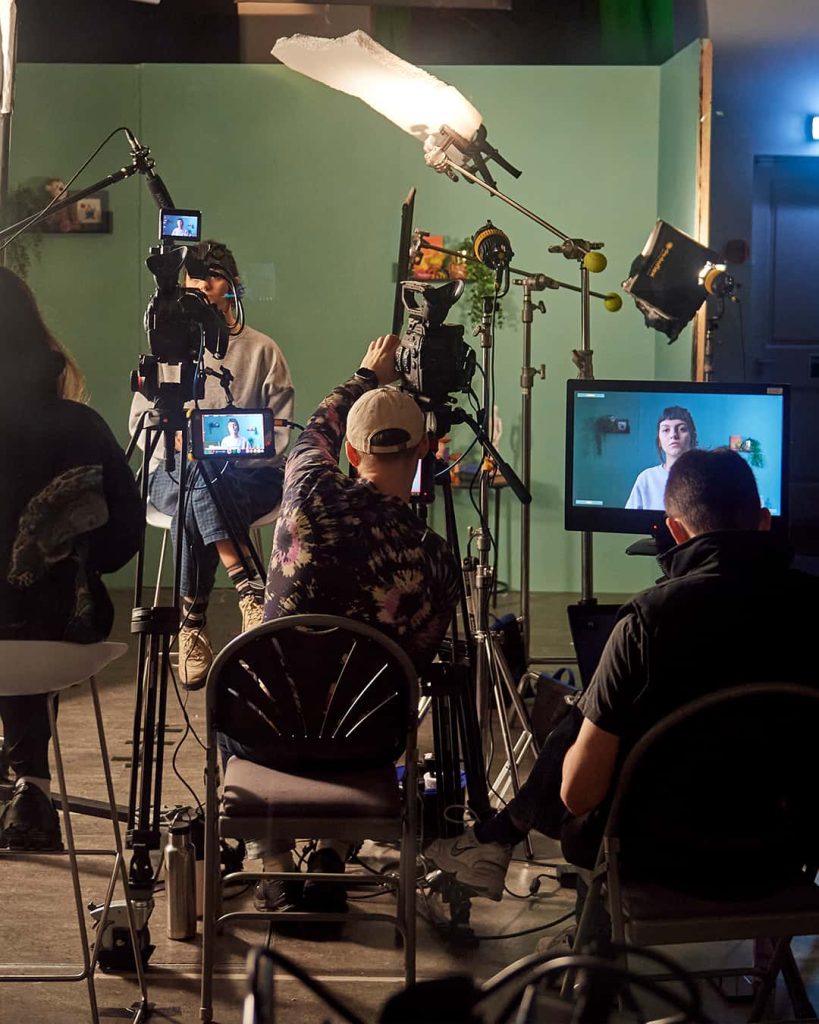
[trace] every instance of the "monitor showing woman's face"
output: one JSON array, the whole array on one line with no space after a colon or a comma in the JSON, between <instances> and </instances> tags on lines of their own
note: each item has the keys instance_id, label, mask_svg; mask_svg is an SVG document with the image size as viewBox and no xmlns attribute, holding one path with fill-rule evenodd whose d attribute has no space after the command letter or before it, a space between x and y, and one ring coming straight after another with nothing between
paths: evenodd
<instances>
[{"instance_id":1,"label":"monitor showing woman's face","mask_svg":"<svg viewBox=\"0 0 819 1024\"><path fill-rule=\"evenodd\" d=\"M680 455L692 447L692 439L688 423L681 419L665 419L660 421L658 432L658 440L660 447L667 458L674 460Z\"/></svg>"}]
</instances>

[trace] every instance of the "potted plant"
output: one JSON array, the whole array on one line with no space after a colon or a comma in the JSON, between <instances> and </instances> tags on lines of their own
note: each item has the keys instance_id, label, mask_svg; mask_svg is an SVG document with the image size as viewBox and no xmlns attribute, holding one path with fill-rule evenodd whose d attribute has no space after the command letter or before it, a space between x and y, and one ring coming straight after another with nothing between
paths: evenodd
<instances>
[{"instance_id":1,"label":"potted plant","mask_svg":"<svg viewBox=\"0 0 819 1024\"><path fill-rule=\"evenodd\" d=\"M457 257L450 257L448 263L449 277L463 279L473 285L468 291L467 309L470 320L474 326L479 323L483 312L483 299L493 297L495 290L495 277L492 271L482 263L466 261ZM450 247L465 255L472 253L472 238L467 238ZM498 301L495 318L495 326L502 326L504 321L503 307Z\"/></svg>"},{"instance_id":2,"label":"potted plant","mask_svg":"<svg viewBox=\"0 0 819 1024\"><path fill-rule=\"evenodd\" d=\"M38 212L45 204L42 187L30 184L16 186L10 191L0 213L0 226L5 227L18 222ZM6 265L23 279L27 279L33 261L39 258L42 247L42 234L31 231L24 231L4 249Z\"/></svg>"}]
</instances>

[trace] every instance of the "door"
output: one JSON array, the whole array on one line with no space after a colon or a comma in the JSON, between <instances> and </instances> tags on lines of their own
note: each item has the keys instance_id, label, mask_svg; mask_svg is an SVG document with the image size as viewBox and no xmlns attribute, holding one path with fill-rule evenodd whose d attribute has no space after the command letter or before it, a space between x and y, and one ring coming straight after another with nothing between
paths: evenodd
<instances>
[{"instance_id":1,"label":"door","mask_svg":"<svg viewBox=\"0 0 819 1024\"><path fill-rule=\"evenodd\" d=\"M808 157L759 157L755 160L752 253L752 325L749 338L748 371L750 380L791 384L790 501L794 540L799 550L819 554L819 159Z\"/></svg>"}]
</instances>

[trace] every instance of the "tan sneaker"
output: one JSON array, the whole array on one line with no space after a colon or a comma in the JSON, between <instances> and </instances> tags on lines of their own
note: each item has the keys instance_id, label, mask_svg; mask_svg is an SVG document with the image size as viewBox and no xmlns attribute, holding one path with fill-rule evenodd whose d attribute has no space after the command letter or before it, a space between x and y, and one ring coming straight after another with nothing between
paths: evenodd
<instances>
[{"instance_id":1,"label":"tan sneaker","mask_svg":"<svg viewBox=\"0 0 819 1024\"><path fill-rule=\"evenodd\" d=\"M180 684L185 690L196 690L202 688L205 684L207 675L214 657L212 648L206 632L201 628L182 628L179 633L178 648L178 676Z\"/></svg>"},{"instance_id":2,"label":"tan sneaker","mask_svg":"<svg viewBox=\"0 0 819 1024\"><path fill-rule=\"evenodd\" d=\"M242 632L246 632L251 629L259 625L264 621L263 614L263 605L251 596L247 595L239 600L239 606L242 616Z\"/></svg>"}]
</instances>

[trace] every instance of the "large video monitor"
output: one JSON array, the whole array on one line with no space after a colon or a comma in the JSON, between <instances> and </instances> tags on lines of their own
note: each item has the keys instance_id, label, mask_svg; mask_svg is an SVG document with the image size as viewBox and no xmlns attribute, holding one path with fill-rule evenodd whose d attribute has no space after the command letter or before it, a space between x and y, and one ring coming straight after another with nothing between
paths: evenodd
<instances>
[{"instance_id":1,"label":"large video monitor","mask_svg":"<svg viewBox=\"0 0 819 1024\"><path fill-rule=\"evenodd\" d=\"M788 482L787 465L789 397L787 386L643 381L569 380L567 395L567 434L565 524L568 530L645 534L658 537L665 531L663 501L668 459L690 447L712 448L731 447L746 457L756 477L761 502L779 523L786 523Z\"/></svg>"}]
</instances>

